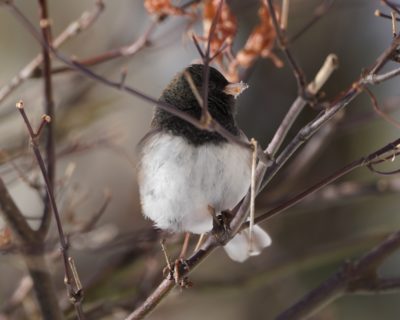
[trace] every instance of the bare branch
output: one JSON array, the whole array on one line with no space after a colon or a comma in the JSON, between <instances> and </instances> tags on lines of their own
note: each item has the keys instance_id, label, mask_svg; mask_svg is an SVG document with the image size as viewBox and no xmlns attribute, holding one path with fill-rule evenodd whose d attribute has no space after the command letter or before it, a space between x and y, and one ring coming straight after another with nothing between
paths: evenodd
<instances>
[{"instance_id":1,"label":"bare branch","mask_svg":"<svg viewBox=\"0 0 400 320\"><path fill-rule=\"evenodd\" d=\"M218 6L217 11L214 17L209 31L206 49L202 57L204 66L203 71L202 80L203 78L202 91L202 98L203 104L201 105L202 109L202 115L200 121L206 125L211 121L211 117L208 110L208 95L209 73L209 65L211 61L210 54L212 39L213 39L217 23L220 18L221 14L222 7L224 3L224 0L220 0L220 2Z\"/></svg>"},{"instance_id":2,"label":"bare branch","mask_svg":"<svg viewBox=\"0 0 400 320\"><path fill-rule=\"evenodd\" d=\"M54 287L45 261L43 255L43 244L40 239L36 236L36 232L31 229L26 220L11 197L1 178L0 179L0 211L3 215L7 224L11 229L23 254L23 258L26 264L34 286L36 295L41 309L43 318L47 320L61 320L63 317L57 301Z\"/></svg>"},{"instance_id":3,"label":"bare branch","mask_svg":"<svg viewBox=\"0 0 400 320\"><path fill-rule=\"evenodd\" d=\"M65 282L67 287L68 293L77 313L78 319L84 319L83 311L81 306L81 302L83 298L83 292L75 267L73 260L69 254L69 246L66 239L54 195L53 186L50 182L45 163L39 149L37 140L38 136L34 132L27 116L22 102L17 103L17 108L25 122L31 139L31 145L37 162L45 182L46 189L52 211L56 222L63 260L65 273Z\"/></svg>"},{"instance_id":4,"label":"bare branch","mask_svg":"<svg viewBox=\"0 0 400 320\"><path fill-rule=\"evenodd\" d=\"M303 319L312 315L322 308L327 304L333 300L348 292L350 293L359 289L363 290L367 287L371 288L376 280L376 273L377 269L385 259L399 249L400 245L400 231L394 233L383 242L368 252L361 258L353 262L345 263L342 268L327 279L319 286L310 292L294 305L280 314L276 319L279 320L286 320Z\"/></svg>"},{"instance_id":5,"label":"bare branch","mask_svg":"<svg viewBox=\"0 0 400 320\"><path fill-rule=\"evenodd\" d=\"M385 161L393 157L393 155L400 153L399 149L400 139L396 139L396 140L390 143L376 151L370 154L365 157L360 158L343 167L311 187L308 188L302 192L281 204L256 218L254 222L258 223L262 222L302 201L304 198L321 189L327 185L335 181L341 177L358 168L363 167L367 167L373 164L378 162ZM245 223L241 228L248 228L248 223Z\"/></svg>"},{"instance_id":6,"label":"bare branch","mask_svg":"<svg viewBox=\"0 0 400 320\"><path fill-rule=\"evenodd\" d=\"M318 22L332 7L334 3L335 0L322 0L322 2L314 11L314 15L310 21L289 39L289 43L292 43L299 39L302 35Z\"/></svg>"},{"instance_id":7,"label":"bare branch","mask_svg":"<svg viewBox=\"0 0 400 320\"><path fill-rule=\"evenodd\" d=\"M34 244L38 242L34 231L30 227L26 221L24 216L17 206L13 200L6 187L2 179L0 177L0 213L2 213L5 220L9 226L12 230L15 236L18 237L19 242L24 243L30 243Z\"/></svg>"},{"instance_id":8,"label":"bare branch","mask_svg":"<svg viewBox=\"0 0 400 320\"><path fill-rule=\"evenodd\" d=\"M400 14L400 9L397 7L399 6L397 6L390 1L388 0L381 0L382 2L392 10L399 14Z\"/></svg>"},{"instance_id":9,"label":"bare branch","mask_svg":"<svg viewBox=\"0 0 400 320\"><path fill-rule=\"evenodd\" d=\"M367 88L364 88L364 90L368 95L370 99L374 109L376 113L388 122L395 126L395 127L400 128L400 123L389 115L384 112L383 111L380 107L376 97L375 96L372 92L372 91Z\"/></svg>"},{"instance_id":10,"label":"bare branch","mask_svg":"<svg viewBox=\"0 0 400 320\"><path fill-rule=\"evenodd\" d=\"M277 36L278 42L281 49L285 55L292 69L292 71L296 79L298 88L299 96L306 98L307 97L306 84L306 80L303 72L295 60L288 46L288 42L285 37L279 25L278 19L273 5L271 0L263 0L267 7L268 7Z\"/></svg>"}]
</instances>

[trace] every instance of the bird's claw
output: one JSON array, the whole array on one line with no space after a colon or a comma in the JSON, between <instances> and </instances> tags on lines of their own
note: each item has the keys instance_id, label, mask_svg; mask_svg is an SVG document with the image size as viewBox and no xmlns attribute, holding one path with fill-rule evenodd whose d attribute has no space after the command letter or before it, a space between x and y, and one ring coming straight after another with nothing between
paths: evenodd
<instances>
[{"instance_id":1,"label":"bird's claw","mask_svg":"<svg viewBox=\"0 0 400 320\"><path fill-rule=\"evenodd\" d=\"M171 267L167 266L163 269L163 273L166 278L172 281L173 280L178 285L182 288L188 288L192 287L193 283L191 282L187 276L183 276L189 271L189 266L185 259L177 259L173 264Z\"/></svg>"},{"instance_id":2,"label":"bird's claw","mask_svg":"<svg viewBox=\"0 0 400 320\"><path fill-rule=\"evenodd\" d=\"M226 211L223 211L220 215L216 216L213 220L213 226L212 233L217 240L222 245L226 244L229 239L230 231L231 231L230 226L231 217L230 212Z\"/></svg>"}]
</instances>

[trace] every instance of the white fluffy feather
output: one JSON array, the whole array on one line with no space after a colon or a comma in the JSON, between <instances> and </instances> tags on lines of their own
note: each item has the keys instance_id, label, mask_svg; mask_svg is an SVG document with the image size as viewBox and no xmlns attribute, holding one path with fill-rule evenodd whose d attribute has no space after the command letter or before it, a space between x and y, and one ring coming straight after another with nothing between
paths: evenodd
<instances>
[{"instance_id":1,"label":"white fluffy feather","mask_svg":"<svg viewBox=\"0 0 400 320\"><path fill-rule=\"evenodd\" d=\"M197 147L187 143L184 138L163 132L153 134L146 142L143 147L139 173L139 182L142 207L144 215L154 221L157 227L176 232L189 232L199 234L211 231L213 224L212 217L207 206L213 207L216 212L232 209L247 193L250 183L250 175L251 151L232 143L214 144L204 144ZM248 256L248 239L239 233L227 246L227 251L231 258L237 261L244 261ZM270 238L261 228L257 227L254 234L258 251L271 243Z\"/></svg>"}]
</instances>

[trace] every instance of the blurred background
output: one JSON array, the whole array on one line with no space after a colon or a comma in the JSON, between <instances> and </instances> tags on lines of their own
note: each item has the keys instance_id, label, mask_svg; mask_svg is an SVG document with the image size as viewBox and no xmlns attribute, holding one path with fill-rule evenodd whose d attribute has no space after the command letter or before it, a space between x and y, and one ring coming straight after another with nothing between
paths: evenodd
<instances>
[{"instance_id":1,"label":"blurred background","mask_svg":"<svg viewBox=\"0 0 400 320\"><path fill-rule=\"evenodd\" d=\"M153 106L135 97L109 88L71 71L53 75L56 108L57 172L57 199L67 231L97 212L105 202L105 189L112 194L110 203L94 230L71 237L73 253L86 291L84 308L92 311L93 319L120 319L140 301L162 277L161 269L165 264L157 241L149 242L158 236L141 214L136 181L137 143L148 130ZM189 276L195 287L187 290L177 289L150 315L148 319L272 319L332 273L346 260L358 257L400 226L398 193L400 181L396 176L382 178L365 169L359 169L318 194L262 224L272 237L274 243L260 255L240 264L230 261L219 248ZM375 9L389 12L379 1L351 0L336 0L326 14L291 45L294 55L311 81L329 53L339 56L339 67L323 89L326 99L331 100L348 87L391 44L391 21L374 16ZM298 152L257 199L257 209L260 213L318 181L349 162L372 152L398 137L398 130L376 115L367 95L361 95L334 121L317 152ZM108 79L119 81L122 70L127 70L126 84L156 98L174 75L190 63L200 60L188 33L193 30L201 35L201 22L178 15L160 23L150 39L150 45L131 57L117 58L93 68ZM276 68L270 59L259 59L251 70L248 82L250 87L238 100L238 122L248 137L255 137L265 148L297 94L296 82L289 67ZM143 34L152 21L140 0L105 1L106 9L91 27L64 44L59 51L78 58L85 58L131 43ZM26 152L18 164L31 180L39 179L39 171L30 169L32 161L25 128L14 106L19 99L23 99L30 118L37 125L43 112L42 78L28 80L0 104L0 150L6 152ZM3 4L0 9L0 88L8 83L16 73L40 52L40 47ZM363 296L345 296L324 308L312 319L398 319L400 313L399 294ZM42 212L41 198L20 176L10 164L2 159L0 173L18 205L34 225ZM94 1L85 0L49 1L53 35L57 35L84 12L94 7ZM26 271L18 254L5 252L0 257L0 307L12 295ZM258 20L259 0L227 1L239 21L234 50L241 48ZM287 35L293 36L314 17L314 12L321 2L312 0L291 0ZM399 80L396 78L373 89L382 106L399 118ZM38 10L36 1L15 0L15 4L37 25ZM384 275L398 275L400 255L394 255L379 270ZM319 113L309 107L296 123L286 142L305 124ZM9 319L37 319L29 311L33 307L26 301ZM61 298L65 295L61 264L55 261L54 276ZM178 251L181 238L175 235L166 242L172 255ZM56 242L56 231L52 228L48 241ZM285 61L279 50L274 52Z\"/></svg>"}]
</instances>

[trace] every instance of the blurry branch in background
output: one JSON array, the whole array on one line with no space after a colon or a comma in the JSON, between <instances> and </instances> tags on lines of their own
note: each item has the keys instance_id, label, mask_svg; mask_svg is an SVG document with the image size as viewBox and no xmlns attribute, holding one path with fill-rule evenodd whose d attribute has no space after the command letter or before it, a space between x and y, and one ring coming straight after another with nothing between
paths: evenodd
<instances>
[{"instance_id":1,"label":"blurry branch in background","mask_svg":"<svg viewBox=\"0 0 400 320\"><path fill-rule=\"evenodd\" d=\"M387 161L392 161L400 152L400 139L397 139L380 149L372 153L365 157L362 157L345 166L329 176L323 179L319 182L303 191L297 195L283 202L279 205L265 213L258 216L255 220L258 223L262 222L283 211L303 200L303 199L316 192L354 170L361 167L366 167L376 173L380 173L372 167L375 165ZM241 228L248 228L248 223L245 223ZM396 171L388 174L398 173Z\"/></svg>"},{"instance_id":2,"label":"blurry branch in background","mask_svg":"<svg viewBox=\"0 0 400 320\"><path fill-rule=\"evenodd\" d=\"M0 311L0 315L4 314L5 315L10 313L19 306L20 306L27 297L27 296L34 287L34 281L28 276L24 276L19 282L11 297L7 301L1 305ZM110 202L111 198L111 195L106 189L105 194L105 198L103 203L99 210L92 213L90 217L85 221L79 224L71 231L66 235L68 239L74 236L80 235L94 230L95 225L101 217L105 212ZM59 261L60 255L61 254L60 250L54 248L55 246L49 244L58 243L58 239L51 239L46 242L43 254L47 254L50 263L55 264ZM72 247L74 245L68 244ZM26 216L23 217L26 219Z\"/></svg>"},{"instance_id":3,"label":"blurry branch in background","mask_svg":"<svg viewBox=\"0 0 400 320\"><path fill-rule=\"evenodd\" d=\"M381 0L383 4L384 3L387 6L392 10L398 14L400 14L400 12L399 5L392 2L393 1L385 0Z\"/></svg>"},{"instance_id":4,"label":"blurry branch in background","mask_svg":"<svg viewBox=\"0 0 400 320\"><path fill-rule=\"evenodd\" d=\"M370 99L373 106L375 112L386 121L389 123L390 123L399 129L400 129L400 123L388 114L383 111L379 104L377 99L372 92L372 91L367 88L364 88L365 93L366 92Z\"/></svg>"},{"instance_id":5,"label":"blurry branch in background","mask_svg":"<svg viewBox=\"0 0 400 320\"><path fill-rule=\"evenodd\" d=\"M270 13L277 37L277 41L280 48L285 55L288 62L296 79L298 88L298 95L304 98L308 98L308 94L306 90L306 84L307 82L304 73L296 61L289 47L288 40L286 39L285 30L281 29L276 12L271 0L263 0L266 4Z\"/></svg>"},{"instance_id":6,"label":"blurry branch in background","mask_svg":"<svg viewBox=\"0 0 400 320\"><path fill-rule=\"evenodd\" d=\"M337 239L331 243L309 248L303 248L302 251L297 252L290 257L282 258L275 262L268 268L256 268L251 275L246 275L225 279L221 279L205 280L200 283L196 283L196 290L206 291L212 294L218 295L225 292L232 294L232 289L242 293L245 290L256 290L267 285L270 285L286 278L294 273L298 273L302 271L312 270L318 267L325 267L332 264L346 259L350 256L356 255L361 251L365 251L376 243L381 242L387 238L391 233L387 230L374 230L373 232L361 233L345 239ZM388 286L380 292L381 294L396 292L400 291L400 286L389 288ZM373 290L369 291L358 292L356 293L374 294Z\"/></svg>"},{"instance_id":7,"label":"blurry branch in background","mask_svg":"<svg viewBox=\"0 0 400 320\"><path fill-rule=\"evenodd\" d=\"M9 228L10 228L24 260L33 283L43 319L48 320L62 320L63 316L59 307L57 299L57 295L51 277L50 272L44 259L44 251L43 241L37 236L35 231L31 228L13 200L1 178L0 179L0 210Z\"/></svg>"},{"instance_id":8,"label":"blurry branch in background","mask_svg":"<svg viewBox=\"0 0 400 320\"><path fill-rule=\"evenodd\" d=\"M74 63L86 66L94 66L117 58L122 57L126 57L134 55L149 44L149 39L156 29L157 25L159 24L160 20L154 20L142 35L136 40L131 44L107 51L98 55L83 59L73 59ZM60 73L74 70L74 68L63 66L52 69L52 73Z\"/></svg>"},{"instance_id":9,"label":"blurry branch in background","mask_svg":"<svg viewBox=\"0 0 400 320\"><path fill-rule=\"evenodd\" d=\"M303 297L300 301L277 316L276 320L306 319L334 300L347 293L378 293L382 290L398 290L400 286L399 278L388 279L379 277L376 270L381 266L386 259L400 248L400 231L394 233L381 243L362 256L361 258L353 262L347 262L335 273L328 278L318 287Z\"/></svg>"},{"instance_id":10,"label":"blurry branch in background","mask_svg":"<svg viewBox=\"0 0 400 320\"><path fill-rule=\"evenodd\" d=\"M82 59L76 59L71 60L76 64L88 67L104 63L120 57L132 57L151 43L150 38L154 33L159 25L163 22L167 20L171 13L171 9L175 15L187 16L188 18L193 17L189 14L186 14L185 10L195 5L201 1L199 0L192 0L179 7L174 7L173 11L167 1L168 8L159 8L160 4L156 4L153 11L149 11L156 14L153 20L140 37L131 43L118 48L112 49L94 56ZM63 66L52 69L52 73L60 73L75 70L75 68L66 66ZM145 1L144 5L151 8L151 1ZM54 45L53 48L57 49Z\"/></svg>"},{"instance_id":11,"label":"blurry branch in background","mask_svg":"<svg viewBox=\"0 0 400 320\"><path fill-rule=\"evenodd\" d=\"M56 37L52 43L53 48L57 48L70 39L85 30L92 26L92 25L97 19L103 10L105 5L100 1L96 1L96 7L90 11L84 12L77 20L70 23L62 33ZM42 71L39 68L43 61L43 55L41 54L36 56L32 61L19 71L17 75L11 79L9 83L5 85L0 88L0 103L4 101L7 97L25 81L30 78L42 75Z\"/></svg>"},{"instance_id":12,"label":"blurry branch in background","mask_svg":"<svg viewBox=\"0 0 400 320\"><path fill-rule=\"evenodd\" d=\"M354 180L347 181L325 186L324 188L305 196L301 202L301 205L297 206L298 210L296 210L302 212L305 211L310 212L314 210L318 210L322 208L339 207L361 199L366 199L370 197L382 195L393 195L400 192L400 177L392 176L389 178L383 178L366 182L352 181ZM293 197L287 196L271 199L260 206L264 207L268 206L274 208L282 203L287 203Z\"/></svg>"},{"instance_id":13,"label":"blurry branch in background","mask_svg":"<svg viewBox=\"0 0 400 320\"><path fill-rule=\"evenodd\" d=\"M22 101L19 101L16 106L20 113L24 121L28 131L32 148L44 180L51 210L53 212L57 227L61 248L60 248L63 260L65 272L65 282L70 299L74 306L79 320L84 319L84 316L81 304L83 297L83 290L75 265L73 258L69 255L69 245L66 237L64 233L58 208L54 197L53 184L51 184L47 169L46 168L44 160L39 149L38 140L40 136L41 132L45 125L51 123L51 118L47 115L42 116L42 123L37 131L34 131L28 118L25 112L24 106ZM36 233L40 234L43 230L39 229Z\"/></svg>"},{"instance_id":14,"label":"blurry branch in background","mask_svg":"<svg viewBox=\"0 0 400 320\"><path fill-rule=\"evenodd\" d=\"M314 11L314 15L310 21L302 28L289 38L289 43L293 43L298 39L324 16L331 8L335 1L336 0L322 0L322 2Z\"/></svg>"}]
</instances>

